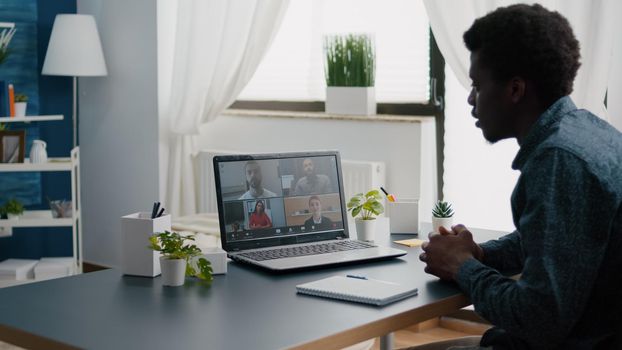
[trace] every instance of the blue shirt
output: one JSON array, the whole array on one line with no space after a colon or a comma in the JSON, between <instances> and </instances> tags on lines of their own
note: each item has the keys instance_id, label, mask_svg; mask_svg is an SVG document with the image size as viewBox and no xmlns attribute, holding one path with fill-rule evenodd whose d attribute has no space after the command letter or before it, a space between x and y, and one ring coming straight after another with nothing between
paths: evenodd
<instances>
[{"instance_id":1,"label":"blue shirt","mask_svg":"<svg viewBox=\"0 0 622 350\"><path fill-rule=\"evenodd\" d=\"M512 212L516 231L498 240L483 243L484 262L470 259L461 266L456 278L461 289L469 295L476 311L495 326L483 336L482 345L502 349L622 349L622 134L607 123L587 111L577 109L570 97L562 97L542 114L528 132L512 165L521 173L511 198ZM518 281L505 276L521 273Z\"/></svg>"}]
</instances>

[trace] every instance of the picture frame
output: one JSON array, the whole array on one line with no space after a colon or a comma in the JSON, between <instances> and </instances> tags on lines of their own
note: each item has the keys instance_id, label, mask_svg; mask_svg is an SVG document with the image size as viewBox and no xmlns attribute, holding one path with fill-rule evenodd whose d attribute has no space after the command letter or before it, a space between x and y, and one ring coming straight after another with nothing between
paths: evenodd
<instances>
[{"instance_id":1,"label":"picture frame","mask_svg":"<svg viewBox=\"0 0 622 350\"><path fill-rule=\"evenodd\" d=\"M23 163L25 156L25 130L2 130L0 133L0 163Z\"/></svg>"}]
</instances>

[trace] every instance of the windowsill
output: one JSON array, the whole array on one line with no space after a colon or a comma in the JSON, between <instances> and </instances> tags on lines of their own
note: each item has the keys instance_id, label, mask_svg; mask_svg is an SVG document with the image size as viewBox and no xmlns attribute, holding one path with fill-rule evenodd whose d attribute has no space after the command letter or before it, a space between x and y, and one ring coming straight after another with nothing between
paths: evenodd
<instances>
[{"instance_id":1,"label":"windowsill","mask_svg":"<svg viewBox=\"0 0 622 350\"><path fill-rule=\"evenodd\" d=\"M362 115L350 115L328 114L324 112L280 111L260 110L238 109L227 109L221 114L228 116L243 116L271 118L313 119L320 120L341 120L352 121L377 122L417 123L434 120L434 116L416 116L394 115L372 115L368 116Z\"/></svg>"}]
</instances>

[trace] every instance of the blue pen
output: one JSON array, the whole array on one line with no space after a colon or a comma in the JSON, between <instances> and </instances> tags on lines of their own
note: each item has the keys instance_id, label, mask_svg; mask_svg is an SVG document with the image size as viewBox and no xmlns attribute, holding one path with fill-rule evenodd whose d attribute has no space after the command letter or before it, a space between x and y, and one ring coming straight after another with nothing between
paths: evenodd
<instances>
[{"instance_id":1,"label":"blue pen","mask_svg":"<svg viewBox=\"0 0 622 350\"><path fill-rule=\"evenodd\" d=\"M352 275L349 274L345 276L349 278L354 278L359 279L366 280L368 279L364 276L356 275Z\"/></svg>"}]
</instances>

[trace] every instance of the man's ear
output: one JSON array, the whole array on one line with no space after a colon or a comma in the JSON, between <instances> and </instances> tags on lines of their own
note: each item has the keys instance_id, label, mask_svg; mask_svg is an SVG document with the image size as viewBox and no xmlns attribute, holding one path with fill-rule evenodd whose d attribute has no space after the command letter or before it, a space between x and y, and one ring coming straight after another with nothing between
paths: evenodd
<instances>
[{"instance_id":1,"label":"man's ear","mask_svg":"<svg viewBox=\"0 0 622 350\"><path fill-rule=\"evenodd\" d=\"M508 88L510 95L510 97L513 103L517 103L521 101L524 97L526 92L526 82L523 78L519 77L514 77L510 79L508 84Z\"/></svg>"}]
</instances>

